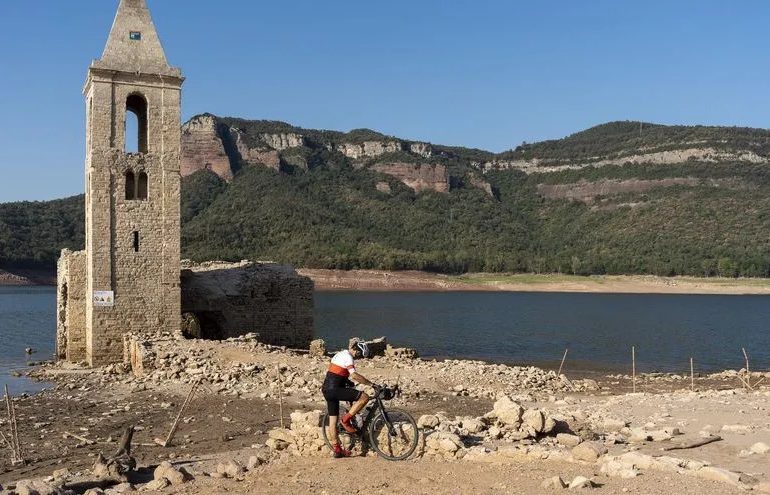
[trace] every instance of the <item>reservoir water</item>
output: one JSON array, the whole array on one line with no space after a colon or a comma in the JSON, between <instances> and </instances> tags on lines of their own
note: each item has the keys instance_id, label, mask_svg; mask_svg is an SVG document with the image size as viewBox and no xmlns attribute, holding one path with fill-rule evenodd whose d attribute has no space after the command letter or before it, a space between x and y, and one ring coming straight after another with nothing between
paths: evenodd
<instances>
[{"instance_id":1,"label":"reservoir water","mask_svg":"<svg viewBox=\"0 0 770 495\"><path fill-rule=\"evenodd\" d=\"M753 369L770 369L770 296L661 295L481 292L322 292L316 294L316 333L333 348L344 346L350 336L369 338L385 335L395 346L415 347L423 357L466 357L504 363L558 365L565 348L569 348L567 371L600 370L630 371L630 347L635 345L639 371L689 371L689 356L694 357L698 372L741 368L743 364L742 346L750 353ZM43 386L25 379L13 378L11 372L25 368L28 361L51 359L55 346L55 289L50 287L0 287L0 387L8 382L15 393L35 391ZM30 357L24 352L28 346L38 351Z\"/></svg>"}]
</instances>

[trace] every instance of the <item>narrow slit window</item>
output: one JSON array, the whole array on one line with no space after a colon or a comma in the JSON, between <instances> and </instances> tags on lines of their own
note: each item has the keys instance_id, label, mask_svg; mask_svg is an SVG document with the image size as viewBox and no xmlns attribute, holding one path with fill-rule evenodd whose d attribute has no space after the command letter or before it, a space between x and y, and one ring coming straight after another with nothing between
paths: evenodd
<instances>
[{"instance_id":1,"label":"narrow slit window","mask_svg":"<svg viewBox=\"0 0 770 495\"><path fill-rule=\"evenodd\" d=\"M133 235L133 248L135 252L139 252L140 243L140 239L139 232L134 230Z\"/></svg>"},{"instance_id":2,"label":"narrow slit window","mask_svg":"<svg viewBox=\"0 0 770 495\"><path fill-rule=\"evenodd\" d=\"M132 170L128 170L125 175L125 200L131 200L135 199L136 185L135 176Z\"/></svg>"},{"instance_id":3,"label":"narrow slit window","mask_svg":"<svg viewBox=\"0 0 770 495\"><path fill-rule=\"evenodd\" d=\"M148 176L146 172L143 171L138 174L137 183L137 200L148 200Z\"/></svg>"}]
</instances>

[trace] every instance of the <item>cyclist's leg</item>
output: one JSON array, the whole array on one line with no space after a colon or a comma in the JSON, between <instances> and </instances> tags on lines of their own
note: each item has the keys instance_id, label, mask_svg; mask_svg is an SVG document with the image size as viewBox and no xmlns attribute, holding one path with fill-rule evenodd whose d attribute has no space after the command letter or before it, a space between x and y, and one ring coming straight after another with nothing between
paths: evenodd
<instances>
[{"instance_id":1,"label":"cyclist's leg","mask_svg":"<svg viewBox=\"0 0 770 495\"><path fill-rule=\"evenodd\" d=\"M365 392L361 392L359 398L355 402L350 409L348 413L350 416L354 416L360 412L368 402L370 398Z\"/></svg>"},{"instance_id":2,"label":"cyclist's leg","mask_svg":"<svg viewBox=\"0 0 770 495\"><path fill-rule=\"evenodd\" d=\"M329 418L328 424L323 426L327 429L327 435L332 445L336 445L340 443L337 428L337 423L339 415L339 400L327 399L327 407Z\"/></svg>"}]
</instances>

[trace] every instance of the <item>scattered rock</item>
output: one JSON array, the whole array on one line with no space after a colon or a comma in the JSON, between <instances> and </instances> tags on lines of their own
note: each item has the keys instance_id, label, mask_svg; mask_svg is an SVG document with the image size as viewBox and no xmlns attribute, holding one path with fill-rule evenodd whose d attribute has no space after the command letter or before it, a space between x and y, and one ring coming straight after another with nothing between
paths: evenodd
<instances>
[{"instance_id":1,"label":"scattered rock","mask_svg":"<svg viewBox=\"0 0 770 495\"><path fill-rule=\"evenodd\" d=\"M731 484L734 486L739 486L740 482L740 473L733 472L726 469L710 466L705 466L695 472L696 476L704 479Z\"/></svg>"},{"instance_id":2,"label":"scattered rock","mask_svg":"<svg viewBox=\"0 0 770 495\"><path fill-rule=\"evenodd\" d=\"M258 456L254 455L249 458L247 465L247 469L250 471L261 465L265 463L265 460Z\"/></svg>"},{"instance_id":3,"label":"scattered rock","mask_svg":"<svg viewBox=\"0 0 770 495\"><path fill-rule=\"evenodd\" d=\"M567 485L560 476L556 476L547 479L541 483L541 488L548 489L563 489L567 487Z\"/></svg>"},{"instance_id":4,"label":"scattered rock","mask_svg":"<svg viewBox=\"0 0 770 495\"><path fill-rule=\"evenodd\" d=\"M525 411L522 416L522 421L525 425L529 426L537 433L543 432L545 425L545 418L542 412L538 410L531 409Z\"/></svg>"},{"instance_id":5,"label":"scattered rock","mask_svg":"<svg viewBox=\"0 0 770 495\"><path fill-rule=\"evenodd\" d=\"M327 349L325 341L322 339L318 339L311 341L309 348L309 355L317 357L326 357L327 353Z\"/></svg>"},{"instance_id":6,"label":"scattered rock","mask_svg":"<svg viewBox=\"0 0 770 495\"><path fill-rule=\"evenodd\" d=\"M434 415L423 415L418 419L417 423L418 427L423 428L432 429L437 427L441 423L438 417Z\"/></svg>"},{"instance_id":7,"label":"scattered rock","mask_svg":"<svg viewBox=\"0 0 770 495\"><path fill-rule=\"evenodd\" d=\"M572 449L572 456L577 460L593 463L601 456L608 452L607 448L602 443L591 441L589 442L583 442Z\"/></svg>"},{"instance_id":8,"label":"scattered rock","mask_svg":"<svg viewBox=\"0 0 770 495\"><path fill-rule=\"evenodd\" d=\"M159 479L155 479L146 484L141 487L141 491L157 491L162 490L170 486L170 482L165 478L161 478Z\"/></svg>"},{"instance_id":9,"label":"scattered rock","mask_svg":"<svg viewBox=\"0 0 770 495\"><path fill-rule=\"evenodd\" d=\"M244 467L240 463L236 461L231 459L226 462L217 464L216 471L222 477L228 478L235 479L242 477L245 472Z\"/></svg>"},{"instance_id":10,"label":"scattered rock","mask_svg":"<svg viewBox=\"0 0 770 495\"><path fill-rule=\"evenodd\" d=\"M750 451L756 454L765 454L770 453L770 446L762 442L758 442L751 446Z\"/></svg>"},{"instance_id":11,"label":"scattered rock","mask_svg":"<svg viewBox=\"0 0 770 495\"><path fill-rule=\"evenodd\" d=\"M597 486L592 480L581 476L576 476L569 485L569 490L582 489L591 489Z\"/></svg>"},{"instance_id":12,"label":"scattered rock","mask_svg":"<svg viewBox=\"0 0 770 495\"><path fill-rule=\"evenodd\" d=\"M583 441L580 437L576 435L564 433L560 433L555 436L559 444L572 448L577 446Z\"/></svg>"},{"instance_id":13,"label":"scattered rock","mask_svg":"<svg viewBox=\"0 0 770 495\"><path fill-rule=\"evenodd\" d=\"M192 476L183 468L177 469L169 461L164 461L154 470L154 479L156 480L164 478L168 480L171 485L180 485L192 479Z\"/></svg>"}]
</instances>

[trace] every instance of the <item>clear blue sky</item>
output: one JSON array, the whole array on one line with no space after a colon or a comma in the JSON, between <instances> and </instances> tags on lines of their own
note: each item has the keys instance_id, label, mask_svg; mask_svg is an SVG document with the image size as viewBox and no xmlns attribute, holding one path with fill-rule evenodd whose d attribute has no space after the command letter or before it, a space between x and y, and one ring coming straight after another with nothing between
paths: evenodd
<instances>
[{"instance_id":1,"label":"clear blue sky","mask_svg":"<svg viewBox=\"0 0 770 495\"><path fill-rule=\"evenodd\" d=\"M770 2L755 0L536 1L488 0L291 1L243 0L148 0L171 64L182 67L187 80L184 89L184 118L204 112L250 118L283 120L304 127L343 130L366 127L401 137L501 151L522 143L558 137L610 120L642 120L663 123L770 127ZM0 1L0 202L62 197L83 192L84 116L81 89L90 60L101 55L118 0L41 0L16 2Z\"/></svg>"}]
</instances>

